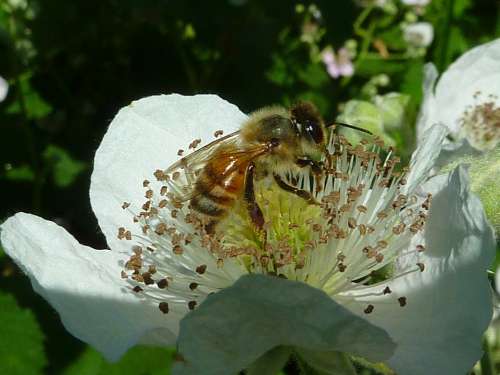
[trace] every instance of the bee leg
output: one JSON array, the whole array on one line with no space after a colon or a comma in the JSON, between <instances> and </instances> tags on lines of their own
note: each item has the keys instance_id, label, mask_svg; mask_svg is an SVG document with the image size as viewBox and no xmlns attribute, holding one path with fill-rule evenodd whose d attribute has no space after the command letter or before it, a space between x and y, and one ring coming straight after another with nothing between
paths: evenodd
<instances>
[{"instance_id":1,"label":"bee leg","mask_svg":"<svg viewBox=\"0 0 500 375\"><path fill-rule=\"evenodd\" d=\"M290 192L305 200L310 204L314 204L317 205L318 203L314 197L313 198L312 194L305 190L300 189L290 185L283 180L279 175L275 174L274 173L274 178L279 187L286 191Z\"/></svg>"},{"instance_id":2,"label":"bee leg","mask_svg":"<svg viewBox=\"0 0 500 375\"><path fill-rule=\"evenodd\" d=\"M254 163L250 163L247 168L245 178L244 197L249 215L253 223L257 228L258 230L262 231L265 223L264 217L262 212L260 208L255 199L254 184L255 171L255 167Z\"/></svg>"}]
</instances>

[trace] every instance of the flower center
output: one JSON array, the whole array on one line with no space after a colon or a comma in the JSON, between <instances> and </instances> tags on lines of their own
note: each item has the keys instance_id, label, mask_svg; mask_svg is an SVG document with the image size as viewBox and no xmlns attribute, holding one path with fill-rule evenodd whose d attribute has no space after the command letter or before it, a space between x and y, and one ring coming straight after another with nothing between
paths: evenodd
<instances>
[{"instance_id":1,"label":"flower center","mask_svg":"<svg viewBox=\"0 0 500 375\"><path fill-rule=\"evenodd\" d=\"M500 140L500 108L497 104L497 97L490 95L488 98L489 100L466 109L460 121L462 126L462 133L474 147L483 150L490 150L494 148ZM479 98L480 93L476 93L475 99Z\"/></svg>"},{"instance_id":2,"label":"flower center","mask_svg":"<svg viewBox=\"0 0 500 375\"><path fill-rule=\"evenodd\" d=\"M229 286L243 274L254 273L269 274L304 282L321 289L330 295L341 296L370 282L373 272L389 265L408 248L412 237L424 227L431 197L419 198L402 194L400 189L405 183L405 172L396 172L399 160L392 156L392 150L383 154L381 141L376 139L372 142L362 141L354 147L342 135L332 135L324 161L324 173L315 176L308 170L291 171L282 175L282 179L297 188L309 192L319 204L314 205L264 179L256 184L256 198L265 218L264 231L257 230L248 215L245 204L237 203L224 220L217 225L215 233L209 234L205 229L206 218L189 207L189 201L181 201L178 195L194 182L190 173L167 176L161 169L155 172L156 182L144 181L146 202L142 205L142 211L134 216L134 222L140 226L140 232L119 228L118 238L137 240L133 252L121 276L127 278L136 292L141 292L159 305L161 311L168 312L173 303L186 304L191 309L208 294ZM422 271L424 267L422 263L416 263L407 272ZM424 246L418 245L413 252L423 251ZM370 305L365 312L370 313L374 307ZM386 286L380 293L390 293Z\"/></svg>"}]
</instances>

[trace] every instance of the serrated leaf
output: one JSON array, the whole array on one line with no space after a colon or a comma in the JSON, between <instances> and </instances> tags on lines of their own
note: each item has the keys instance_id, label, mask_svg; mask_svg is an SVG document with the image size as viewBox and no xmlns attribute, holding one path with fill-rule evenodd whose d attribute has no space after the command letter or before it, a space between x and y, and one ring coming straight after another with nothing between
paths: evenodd
<instances>
[{"instance_id":1,"label":"serrated leaf","mask_svg":"<svg viewBox=\"0 0 500 375\"><path fill-rule=\"evenodd\" d=\"M14 297L8 294L0 293L0 320L2 323L0 326L0 373L10 375L41 374L43 368L46 364L46 360L43 345L44 337L34 316L30 310L20 308L17 303Z\"/></svg>"},{"instance_id":2,"label":"serrated leaf","mask_svg":"<svg viewBox=\"0 0 500 375\"><path fill-rule=\"evenodd\" d=\"M59 147L50 144L44 151L43 156L47 164L51 165L52 169L52 174L55 185L63 188L71 185L79 174L86 168L86 163L73 159L67 151Z\"/></svg>"}]
</instances>

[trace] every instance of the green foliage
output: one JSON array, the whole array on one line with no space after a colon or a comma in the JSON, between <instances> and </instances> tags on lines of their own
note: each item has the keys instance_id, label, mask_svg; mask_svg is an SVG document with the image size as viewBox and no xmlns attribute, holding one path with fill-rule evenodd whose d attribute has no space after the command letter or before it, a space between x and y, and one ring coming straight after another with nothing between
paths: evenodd
<instances>
[{"instance_id":1,"label":"green foliage","mask_svg":"<svg viewBox=\"0 0 500 375\"><path fill-rule=\"evenodd\" d=\"M18 167L14 167L8 163L5 167L5 176L7 180L32 182L35 178L35 174L30 166L25 164Z\"/></svg>"},{"instance_id":2,"label":"green foliage","mask_svg":"<svg viewBox=\"0 0 500 375\"><path fill-rule=\"evenodd\" d=\"M44 337L32 312L27 309L23 309L18 306L14 297L4 293L0 293L0 320L2 323L0 327L0 373L12 375L41 374L46 362L43 345Z\"/></svg>"},{"instance_id":3,"label":"green foliage","mask_svg":"<svg viewBox=\"0 0 500 375\"><path fill-rule=\"evenodd\" d=\"M73 159L68 152L61 148L54 145L48 145L43 154L43 157L47 165L51 167L52 174L55 185L62 188L70 186L78 175L86 169L86 163Z\"/></svg>"},{"instance_id":4,"label":"green foliage","mask_svg":"<svg viewBox=\"0 0 500 375\"><path fill-rule=\"evenodd\" d=\"M62 375L161 375L170 374L169 370L172 362L174 353L173 349L168 349L153 347L137 347L130 350L121 360L116 363L108 363L98 352L88 347L81 353L78 359L62 372Z\"/></svg>"},{"instance_id":5,"label":"green foliage","mask_svg":"<svg viewBox=\"0 0 500 375\"><path fill-rule=\"evenodd\" d=\"M26 118L31 120L44 118L46 116L52 111L52 107L48 104L32 86L30 82L32 74L30 73L24 73L19 78L17 87L20 92L19 95L20 99L14 102L7 108L6 112L10 114L24 114Z\"/></svg>"}]
</instances>

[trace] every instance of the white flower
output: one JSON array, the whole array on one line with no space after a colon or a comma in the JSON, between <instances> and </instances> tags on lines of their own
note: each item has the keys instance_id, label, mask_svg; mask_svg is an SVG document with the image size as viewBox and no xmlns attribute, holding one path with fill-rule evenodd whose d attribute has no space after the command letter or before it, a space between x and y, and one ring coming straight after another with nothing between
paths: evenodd
<instances>
[{"instance_id":1,"label":"white flower","mask_svg":"<svg viewBox=\"0 0 500 375\"><path fill-rule=\"evenodd\" d=\"M9 90L9 86L7 81L2 77L0 75L0 102L4 101L7 96Z\"/></svg>"},{"instance_id":2,"label":"white flower","mask_svg":"<svg viewBox=\"0 0 500 375\"><path fill-rule=\"evenodd\" d=\"M465 149L469 143L476 150L492 150L500 140L500 39L488 43L477 47L467 52L454 62L442 75L436 85L437 72L433 64L428 64L425 69L424 99L417 125L417 137L421 137L425 130L434 124L440 123L448 127L454 142L448 148L457 148L462 145Z\"/></svg>"},{"instance_id":3,"label":"white flower","mask_svg":"<svg viewBox=\"0 0 500 375\"><path fill-rule=\"evenodd\" d=\"M418 6L423 7L429 4L431 0L401 0L403 4L410 6Z\"/></svg>"},{"instance_id":4,"label":"white flower","mask_svg":"<svg viewBox=\"0 0 500 375\"><path fill-rule=\"evenodd\" d=\"M6 251L29 276L33 286L58 311L66 328L75 336L94 346L110 359L116 359L130 347L139 343L173 345L178 337L179 361L175 367L176 374L232 374L243 368L279 368L289 354L283 347L295 347L298 354L318 369L331 369L342 358L339 352L353 353L373 361L384 361L401 375L466 373L481 355L480 338L491 317L491 297L485 271L493 256L494 238L479 201L469 193L466 172L461 166L451 173L426 180L446 131L440 126L431 127L414 155L407 176L392 171L397 161L390 156L383 160L363 144L353 148L336 136L328 149L336 154L326 160L330 173L314 183L305 171L296 177L299 185L314 192L323 205L314 207L278 189L260 187L259 200L270 199L262 208L266 218L272 218L267 226L268 236L266 248L251 247L260 241L246 221L236 211L218 236L206 236L196 228L196 218L187 208L165 193L164 185L175 190L187 176L173 176L168 180L161 170L177 159L177 149L195 140L209 141L215 130L233 131L247 118L236 107L215 96L203 95L188 97L169 95L142 99L121 110L111 124L96 154L90 192L91 204L111 250L94 250L78 243L63 228L33 215L18 213L2 224L1 241ZM378 282L368 282L373 272L385 265L393 265L392 273ZM272 271L287 279L250 275Z\"/></svg>"},{"instance_id":5,"label":"white flower","mask_svg":"<svg viewBox=\"0 0 500 375\"><path fill-rule=\"evenodd\" d=\"M411 24L405 25L403 28L403 36L406 42L410 44L415 47L428 47L432 43L434 36L434 30L432 24L425 22L418 22Z\"/></svg>"}]
</instances>

